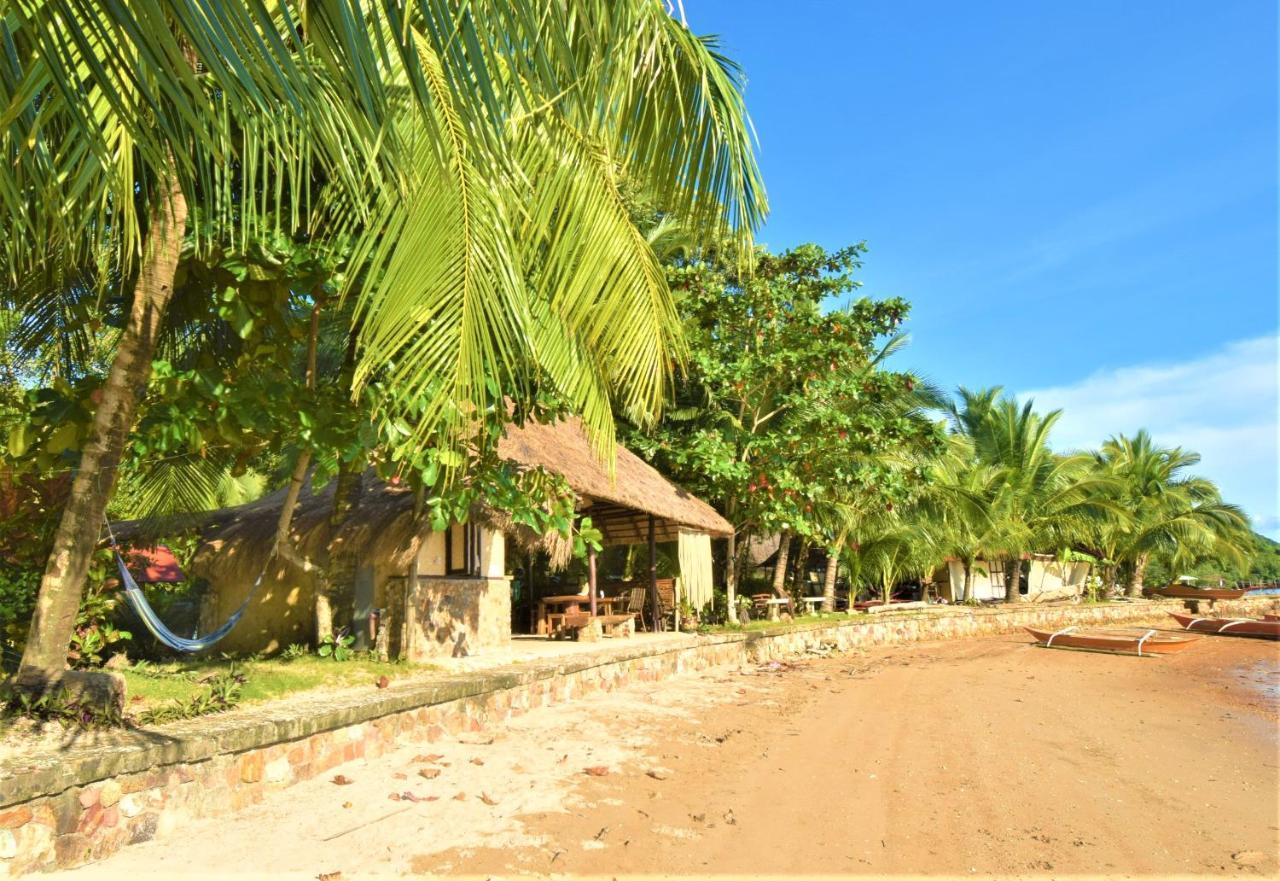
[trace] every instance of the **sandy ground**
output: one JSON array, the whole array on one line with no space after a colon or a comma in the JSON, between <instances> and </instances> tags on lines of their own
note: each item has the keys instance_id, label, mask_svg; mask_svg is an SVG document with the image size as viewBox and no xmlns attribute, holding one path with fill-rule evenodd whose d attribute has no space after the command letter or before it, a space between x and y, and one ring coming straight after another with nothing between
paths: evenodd
<instances>
[{"instance_id":1,"label":"sandy ground","mask_svg":"<svg viewBox=\"0 0 1280 881\"><path fill-rule=\"evenodd\" d=\"M163 840L129 848L104 863L65 874L68 878L232 876L354 879L386 874L615 876L925 874L1008 876L1224 874L1275 877L1280 853L1280 645L1211 636L1183 655L1148 659L1034 648L1020 635L980 640L922 644L690 677L601 695L529 714L488 735L418 747L336 769L353 783L309 780L231 818L194 824ZM406 792L428 801L392 800Z\"/></svg>"}]
</instances>

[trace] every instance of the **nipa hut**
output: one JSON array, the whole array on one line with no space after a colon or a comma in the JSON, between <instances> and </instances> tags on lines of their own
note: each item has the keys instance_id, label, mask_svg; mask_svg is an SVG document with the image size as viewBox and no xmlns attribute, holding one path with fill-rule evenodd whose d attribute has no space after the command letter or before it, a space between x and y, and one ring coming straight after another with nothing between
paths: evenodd
<instances>
[{"instance_id":1,"label":"nipa hut","mask_svg":"<svg viewBox=\"0 0 1280 881\"><path fill-rule=\"evenodd\" d=\"M519 534L501 514L481 507L464 523L455 523L442 533L415 524L413 492L402 486L390 486L369 472L362 477L355 510L337 526L332 521L334 481L315 494L304 488L292 521L293 540L301 555L321 562L334 609L364 644L385 626L391 654L411 660L465 656L507 644L511 636L511 588L506 557L508 537L531 543L545 538ZM728 536L733 528L710 506L669 481L633 453L618 444L613 474L595 454L578 420L512 427L499 446L499 455L521 467L542 467L562 475L577 496L576 506L602 532L605 545L645 543L652 554L655 542L679 539L683 579L696 602L710 599L710 538ZM239 607L264 566L269 567L246 615L219 648L231 651L272 651L313 640L316 572L305 573L272 557L275 529L284 496L283 489L251 504L215 512L201 526L202 543L191 566L191 575L208 583L200 605L202 630L212 628Z\"/></svg>"}]
</instances>

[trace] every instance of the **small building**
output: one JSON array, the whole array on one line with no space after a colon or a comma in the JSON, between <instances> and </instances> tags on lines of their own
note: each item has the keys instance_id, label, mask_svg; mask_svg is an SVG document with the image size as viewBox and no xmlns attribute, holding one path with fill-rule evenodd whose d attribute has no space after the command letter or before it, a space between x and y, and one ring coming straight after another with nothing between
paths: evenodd
<instances>
[{"instance_id":1,"label":"small building","mask_svg":"<svg viewBox=\"0 0 1280 881\"><path fill-rule=\"evenodd\" d=\"M1060 562L1054 555L1040 554L1023 554L1021 558L1023 569L1020 592L1029 601L1044 601L1079 596L1084 588L1090 568L1089 562ZM979 560L972 567L970 590L971 598L979 601L1006 599L1005 565L1003 561L989 562ZM962 601L964 585L964 568L962 562L949 556L946 560L946 576L939 579L936 587L940 598L953 602Z\"/></svg>"},{"instance_id":2,"label":"small building","mask_svg":"<svg viewBox=\"0 0 1280 881\"><path fill-rule=\"evenodd\" d=\"M208 582L201 601L201 632L214 628L240 606L265 564L266 574L241 622L218 647L224 651L275 652L293 643L310 643L315 636L315 585L327 583L336 622L351 629L363 646L372 635L371 618L389 625L390 654L413 661L466 656L507 645L511 637L511 584L507 542L554 542L556 538L530 535L528 529L514 527L505 515L480 503L465 521L438 533L414 518L414 495L407 487L388 485L370 471L361 477L354 510L337 525L332 521L334 481L315 493L304 487L292 520L292 538L300 554L323 565L323 573L307 573L270 557L284 494L283 489L252 503L210 514L201 529L202 542L190 567L192 576ZM733 528L709 505L680 488L619 444L613 472L597 457L578 419L548 425L532 423L510 429L499 445L499 456L523 468L541 467L562 475L576 496L575 507L602 532L604 545L635 544L694 536L704 539L729 536ZM691 581L709 585L710 572L685 573ZM700 568L710 569L710 551L694 556Z\"/></svg>"}]
</instances>

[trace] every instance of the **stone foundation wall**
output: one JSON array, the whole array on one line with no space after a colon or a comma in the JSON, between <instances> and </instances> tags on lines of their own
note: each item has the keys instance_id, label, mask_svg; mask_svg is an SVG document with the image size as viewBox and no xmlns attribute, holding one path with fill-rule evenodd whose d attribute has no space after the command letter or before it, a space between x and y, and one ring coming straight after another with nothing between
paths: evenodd
<instances>
[{"instance_id":1,"label":"stone foundation wall","mask_svg":"<svg viewBox=\"0 0 1280 881\"><path fill-rule=\"evenodd\" d=\"M1166 613L1186 606L1169 601L1093 606L944 609L860 617L741 633L712 634L687 643L645 647L642 641L618 641L599 651L542 662L340 696L309 696L122 736L121 742L107 747L73 748L47 756L0 762L0 877L98 861L127 845L169 835L195 818L224 815L262 800L268 794L357 759L375 757L396 746L496 726L529 710L642 681L654 681L688 672L794 655L819 647L843 650L866 646L1011 632L1027 626L1099 625L1163 621ZM1218 604L1220 614L1254 616L1280 607L1274 598Z\"/></svg>"},{"instance_id":2,"label":"stone foundation wall","mask_svg":"<svg viewBox=\"0 0 1280 881\"><path fill-rule=\"evenodd\" d=\"M487 649L506 647L511 637L510 581L505 577L483 578L419 577L417 586L410 596L410 617L407 659L412 662L427 662L440 657L465 657L482 653Z\"/></svg>"}]
</instances>

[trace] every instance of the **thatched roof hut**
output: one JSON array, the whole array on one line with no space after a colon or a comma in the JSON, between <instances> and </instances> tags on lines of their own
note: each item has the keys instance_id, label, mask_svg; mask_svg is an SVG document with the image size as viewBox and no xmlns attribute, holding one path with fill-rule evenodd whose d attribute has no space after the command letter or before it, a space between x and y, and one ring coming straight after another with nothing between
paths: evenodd
<instances>
[{"instance_id":1,"label":"thatched roof hut","mask_svg":"<svg viewBox=\"0 0 1280 881\"><path fill-rule=\"evenodd\" d=\"M723 538L731 535L734 527L707 503L674 484L643 460L620 444L616 448L615 472L613 476L594 453L579 420L574 418L552 425L531 423L511 430L499 445L499 454L505 459L526 467L540 466L564 476L581 501L579 507L605 535L605 544L627 544L647 541L648 515L654 516L657 541L675 541L681 529Z\"/></svg>"},{"instance_id":2,"label":"thatched roof hut","mask_svg":"<svg viewBox=\"0 0 1280 881\"><path fill-rule=\"evenodd\" d=\"M572 544L559 535L539 536L513 524L503 513L478 504L471 514L476 533L455 526L446 534L422 533L414 518L414 493L407 486L386 484L371 470L361 476L355 509L338 523L332 521L335 480L316 493L304 486L291 522L292 544L301 556L324 568L323 580L334 593L334 609L349 609L354 630L361 633L370 608L390 607L400 621L412 619L397 652L415 660L464 643L472 649L499 644L510 636L510 591L504 573L504 535L548 552L554 566L568 563ZM233 650L272 651L314 635L312 608L317 583L313 577L286 564L272 553L278 520L286 492L282 489L254 502L209 514L200 521L201 544L190 567L191 575L210 584L201 601L202 631L219 624L244 601L252 584L262 584L247 615L222 645ZM733 527L708 505L673 484L624 447L617 447L614 474L596 457L579 421L567 420L551 425L534 424L512 428L498 446L501 457L524 468L541 467L562 475L577 496L576 505L603 534L606 544L642 543L647 540L651 523L657 541L676 540L682 532L727 537ZM139 537L136 526L122 525L117 533L130 539ZM449 560L455 554L472 562L458 570Z\"/></svg>"},{"instance_id":3,"label":"thatched roof hut","mask_svg":"<svg viewBox=\"0 0 1280 881\"><path fill-rule=\"evenodd\" d=\"M548 425L531 423L510 429L499 445L499 456L522 467L541 467L562 475L579 498L578 507L603 534L606 545L646 542L649 516L653 516L656 541L675 541L681 529L718 537L729 536L733 527L709 505L676 485L625 447L617 445L614 475L595 454L580 422L575 418ZM330 523L335 487L332 481L315 494L305 487L293 516L292 536L300 554L311 557L336 556L348 549L389 562L392 566L407 565L413 543L413 493L403 485L391 486L369 471L362 477L357 511L337 528ZM217 556L216 568L235 578L252 577L272 545L285 492L284 488L248 504L215 512L203 520L201 531L204 542L196 560L206 572ZM505 525L501 513L480 506L474 516L498 529ZM524 536L530 545L543 537Z\"/></svg>"}]
</instances>

